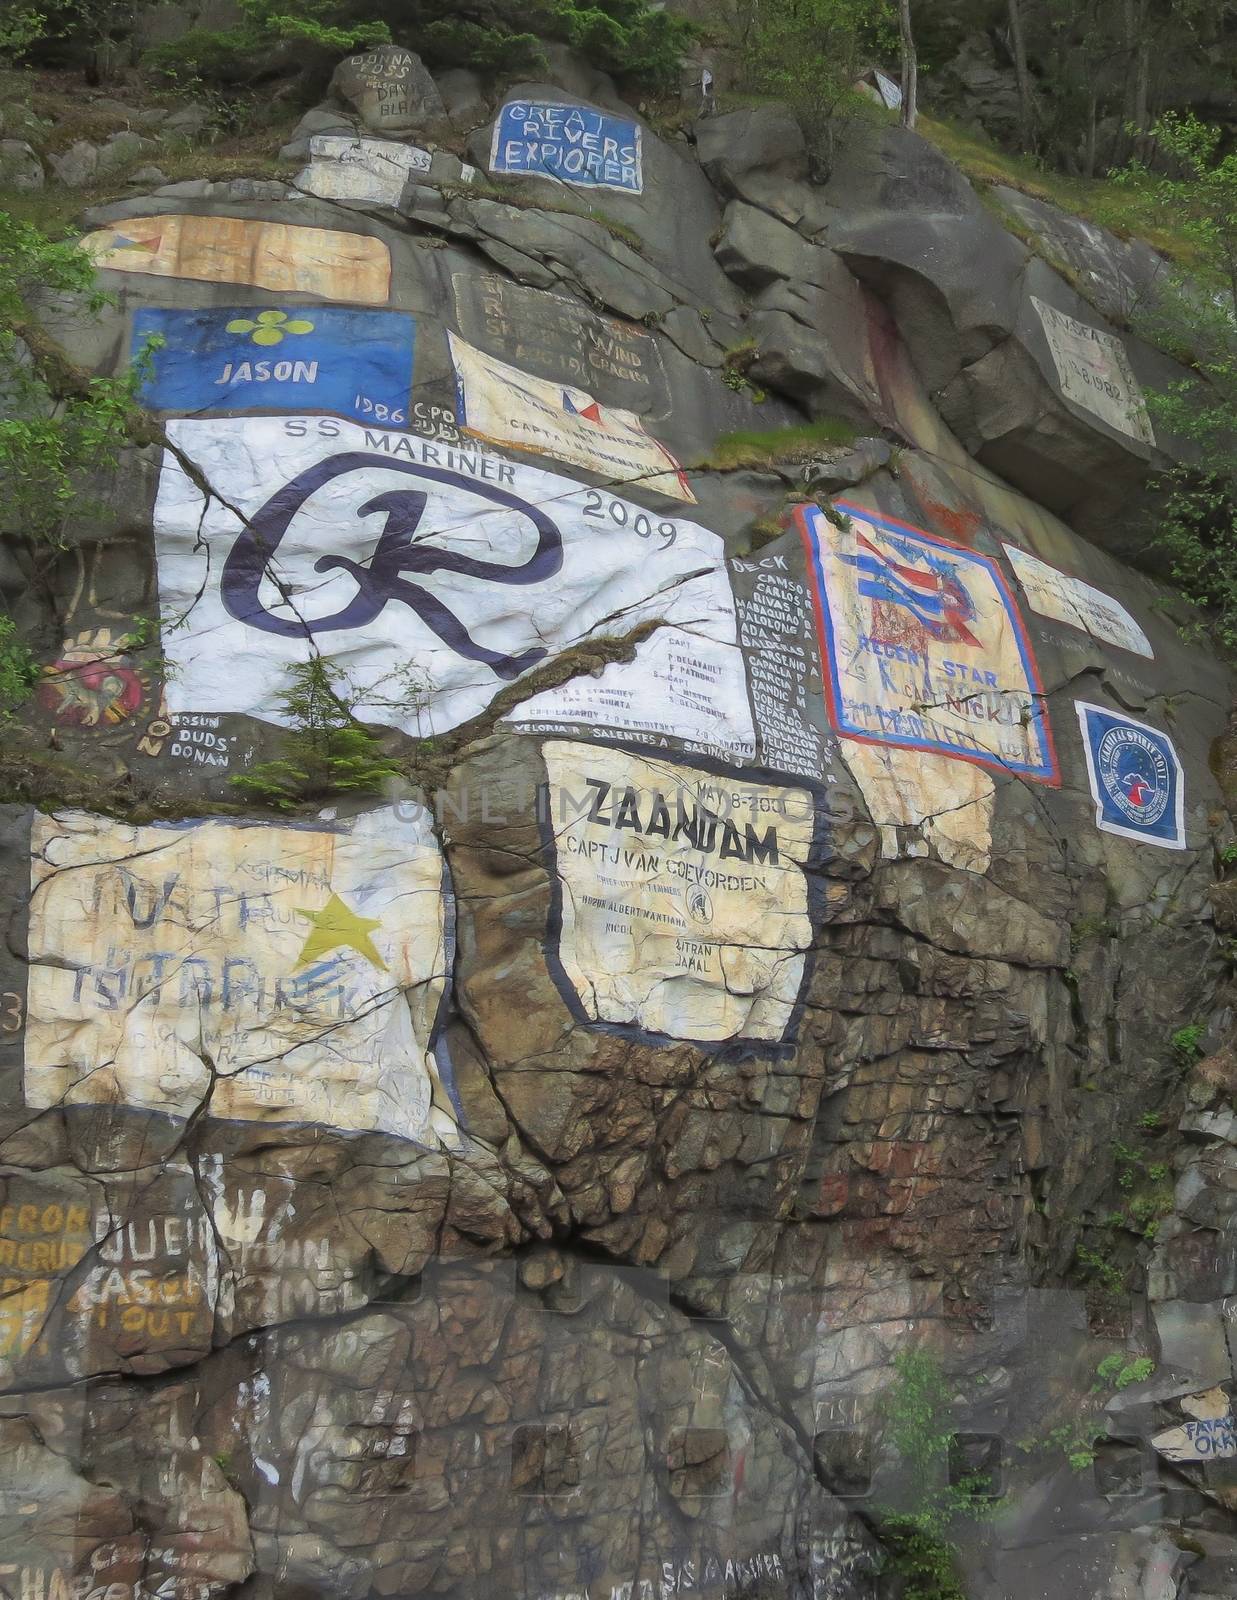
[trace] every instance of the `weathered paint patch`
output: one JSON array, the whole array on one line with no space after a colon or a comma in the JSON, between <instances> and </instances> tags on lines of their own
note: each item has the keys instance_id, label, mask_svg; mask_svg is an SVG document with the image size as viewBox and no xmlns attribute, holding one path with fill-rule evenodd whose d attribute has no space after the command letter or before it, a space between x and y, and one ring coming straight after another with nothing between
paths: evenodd
<instances>
[{"instance_id":1,"label":"weathered paint patch","mask_svg":"<svg viewBox=\"0 0 1237 1600\"><path fill-rule=\"evenodd\" d=\"M248 284L276 292L297 292L366 305L382 305L388 301L391 275L390 251L384 242L364 235L314 227L214 216L160 214L129 219L88 233L80 243L101 270L212 282Z\"/></svg>"},{"instance_id":2,"label":"weathered paint patch","mask_svg":"<svg viewBox=\"0 0 1237 1600\"><path fill-rule=\"evenodd\" d=\"M950 756L1051 785L1059 783L1058 767L1036 663L1016 604L996 564L982 555L876 513L838 501L846 526L838 527L817 507L800 508L796 516L814 579L829 712L834 728L847 739Z\"/></svg>"},{"instance_id":3,"label":"weathered paint patch","mask_svg":"<svg viewBox=\"0 0 1237 1600\"><path fill-rule=\"evenodd\" d=\"M628 1024L650 1033L710 1043L735 1037L777 1042L791 1029L811 938L806 865L814 834L814 796L808 788L778 786L742 775L721 778L699 768L647 758L612 748L550 740L542 747L549 780L543 820L554 842L556 880L555 949L561 987L582 1018L593 1023Z\"/></svg>"},{"instance_id":4,"label":"weathered paint patch","mask_svg":"<svg viewBox=\"0 0 1237 1600\"><path fill-rule=\"evenodd\" d=\"M668 449L649 435L638 417L630 411L600 405L588 391L538 378L488 355L448 333L456 375L457 419L462 430L496 443L554 458L602 476L613 486L646 489L694 504L695 498L681 465Z\"/></svg>"},{"instance_id":5,"label":"weathered paint patch","mask_svg":"<svg viewBox=\"0 0 1237 1600\"><path fill-rule=\"evenodd\" d=\"M1037 613L1088 633L1097 639L1150 659L1154 659L1154 651L1145 633L1131 614L1121 603L1083 580L1064 573L1016 546L1006 542L1002 546L1022 587L1028 603Z\"/></svg>"},{"instance_id":6,"label":"weathered paint patch","mask_svg":"<svg viewBox=\"0 0 1237 1600\"><path fill-rule=\"evenodd\" d=\"M294 180L296 187L319 197L334 200L353 200L396 207L411 176L430 172L431 153L416 146L388 141L328 134L312 136L309 145L310 161Z\"/></svg>"},{"instance_id":7,"label":"weathered paint patch","mask_svg":"<svg viewBox=\"0 0 1237 1600\"><path fill-rule=\"evenodd\" d=\"M1054 363L1063 394L1119 432L1148 446L1155 442L1142 391L1131 369L1123 344L1118 338L1079 320L1032 296Z\"/></svg>"},{"instance_id":8,"label":"weathered paint patch","mask_svg":"<svg viewBox=\"0 0 1237 1600\"><path fill-rule=\"evenodd\" d=\"M435 1028L447 981L448 957L441 856L427 822L383 808L333 829L201 822L143 828L81 813L36 818L33 825L25 1084L27 1103L39 1109L62 1103L128 1103L186 1117L204 1101L217 1117L379 1129L432 1143L453 1131L433 1057Z\"/></svg>"}]
</instances>

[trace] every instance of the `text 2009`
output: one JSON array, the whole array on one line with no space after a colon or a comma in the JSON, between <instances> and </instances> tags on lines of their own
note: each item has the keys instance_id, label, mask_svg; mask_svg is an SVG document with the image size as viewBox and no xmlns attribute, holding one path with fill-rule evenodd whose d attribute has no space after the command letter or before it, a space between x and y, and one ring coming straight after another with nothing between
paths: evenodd
<instances>
[{"instance_id":1,"label":"text 2009","mask_svg":"<svg viewBox=\"0 0 1237 1600\"><path fill-rule=\"evenodd\" d=\"M677 539L677 525L672 519L656 519L645 512L636 510L625 502L617 499L608 500L596 490L585 490L584 516L603 520L608 519L620 527L630 527L641 539L661 538L661 548L669 548Z\"/></svg>"}]
</instances>

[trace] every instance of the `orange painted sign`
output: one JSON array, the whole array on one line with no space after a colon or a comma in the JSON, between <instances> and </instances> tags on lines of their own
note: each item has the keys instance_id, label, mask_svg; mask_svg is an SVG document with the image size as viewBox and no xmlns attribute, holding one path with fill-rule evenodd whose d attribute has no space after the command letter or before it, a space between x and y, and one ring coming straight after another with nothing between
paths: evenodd
<instances>
[{"instance_id":1,"label":"orange painted sign","mask_svg":"<svg viewBox=\"0 0 1237 1600\"><path fill-rule=\"evenodd\" d=\"M303 292L327 299L367 305L385 304L389 298L391 271L389 247L378 239L343 231L238 218L192 215L156 215L129 219L86 235L81 243L100 269L203 281L246 284L280 293Z\"/></svg>"}]
</instances>

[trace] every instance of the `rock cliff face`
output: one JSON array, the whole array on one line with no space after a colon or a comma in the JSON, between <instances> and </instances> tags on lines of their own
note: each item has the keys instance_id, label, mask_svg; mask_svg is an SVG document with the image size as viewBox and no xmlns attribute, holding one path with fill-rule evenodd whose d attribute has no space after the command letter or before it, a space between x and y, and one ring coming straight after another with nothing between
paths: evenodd
<instances>
[{"instance_id":1,"label":"rock cliff face","mask_svg":"<svg viewBox=\"0 0 1237 1600\"><path fill-rule=\"evenodd\" d=\"M1212 888L1225 842L1229 679L1206 650L1182 643L1172 594L1136 566L1154 517L1147 470L1180 448L1152 430L1142 392L1183 374L1121 327L1159 259L1010 191L994 207L914 134L857 123L819 185L794 122L775 106L720 115L663 138L595 76L515 85L494 104L389 48L346 63L285 150L285 181L184 181L91 210L83 225L113 307L45 306L46 329L83 368L114 373L150 341L144 399L159 422L50 566L8 551L5 592L47 661L25 737L27 803L5 807L0 1375L0 1589L22 1600L409 1595L631 1600L668 1596L897 1596L898 1515L926 1514L965 1468L1002 1478L1005 1498L953 1526L968 1596L1162 1599L1233 1593L1231 1367L1233 1079ZM384 739L380 783L338 755L328 801L296 803L314 661L328 660L347 707ZM912 1355L940 1369L954 1446L911 1471L890 1445Z\"/></svg>"}]
</instances>

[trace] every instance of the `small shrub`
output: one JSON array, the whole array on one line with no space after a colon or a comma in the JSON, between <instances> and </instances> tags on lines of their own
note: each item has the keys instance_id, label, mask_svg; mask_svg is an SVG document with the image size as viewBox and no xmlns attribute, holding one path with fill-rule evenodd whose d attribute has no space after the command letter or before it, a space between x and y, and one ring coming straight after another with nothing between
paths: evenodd
<instances>
[{"instance_id":1,"label":"small shrub","mask_svg":"<svg viewBox=\"0 0 1237 1600\"><path fill-rule=\"evenodd\" d=\"M39 674L39 668L31 651L18 636L16 625L8 616L0 616L0 723L9 720L17 709L28 699Z\"/></svg>"},{"instance_id":2,"label":"small shrub","mask_svg":"<svg viewBox=\"0 0 1237 1600\"><path fill-rule=\"evenodd\" d=\"M290 668L290 686L278 698L279 710L288 723L283 755L230 778L231 784L247 796L285 811L297 805L344 792L376 790L400 775L400 768L383 753L375 735L356 721L342 693L342 677L338 669L320 657Z\"/></svg>"},{"instance_id":3,"label":"small shrub","mask_svg":"<svg viewBox=\"0 0 1237 1600\"><path fill-rule=\"evenodd\" d=\"M1174 1056L1182 1066L1191 1066L1204 1054L1201 1042L1205 1027L1200 1023L1194 1023L1182 1027L1172 1034L1170 1042Z\"/></svg>"}]
</instances>

